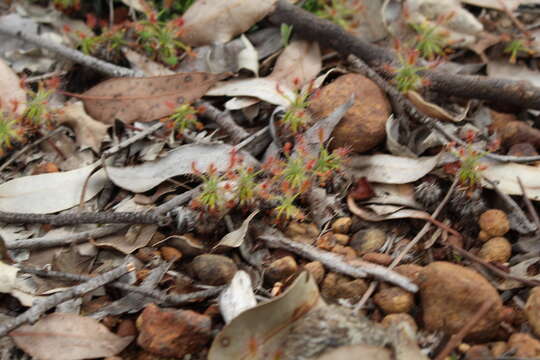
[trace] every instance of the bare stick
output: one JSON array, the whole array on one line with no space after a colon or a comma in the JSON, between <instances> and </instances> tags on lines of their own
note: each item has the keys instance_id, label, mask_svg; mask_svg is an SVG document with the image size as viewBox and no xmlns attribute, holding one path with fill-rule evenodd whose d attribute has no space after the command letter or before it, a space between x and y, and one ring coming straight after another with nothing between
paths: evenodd
<instances>
[{"instance_id":1,"label":"bare stick","mask_svg":"<svg viewBox=\"0 0 540 360\"><path fill-rule=\"evenodd\" d=\"M419 112L409 99L404 97L395 87L390 85L385 79L372 69L362 60L355 56L349 56L349 60L353 66L353 70L358 71L376 83L393 99L400 109L416 120L437 131L451 141L462 146L468 146L468 144L460 138L448 132L437 119L425 115ZM486 153L485 157L502 162L516 162L523 163L536 161L540 160L540 155L521 157Z\"/></svg>"},{"instance_id":2,"label":"bare stick","mask_svg":"<svg viewBox=\"0 0 540 360\"><path fill-rule=\"evenodd\" d=\"M204 101L200 101L195 104L203 108L201 114L202 116L210 119L215 122L230 136L234 143L239 143L250 135L246 130L237 124L233 119L229 111L221 111L215 107L211 103Z\"/></svg>"},{"instance_id":3,"label":"bare stick","mask_svg":"<svg viewBox=\"0 0 540 360\"><path fill-rule=\"evenodd\" d=\"M393 50L377 46L357 36L352 35L338 25L314 15L284 0L278 0L275 10L269 17L269 21L277 25L286 24L293 26L296 34L306 39L315 41L332 48L344 56L352 54L362 59L372 67L379 69L385 64L398 64L397 57ZM540 109L540 88L536 87L525 81L516 81L478 76L459 75L435 70L426 70L421 73L429 82L427 89L448 95L457 96L468 99L483 99L499 104L503 104L527 108Z\"/></svg>"},{"instance_id":4,"label":"bare stick","mask_svg":"<svg viewBox=\"0 0 540 360\"><path fill-rule=\"evenodd\" d=\"M120 151L128 147L134 143L152 134L163 127L163 123L159 122L142 131L114 146L107 150L102 153L102 158L107 158Z\"/></svg>"},{"instance_id":5,"label":"bare stick","mask_svg":"<svg viewBox=\"0 0 540 360\"><path fill-rule=\"evenodd\" d=\"M116 233L126 228L128 225L123 224L121 225L113 225L82 232L54 237L42 237L24 240L10 241L6 241L6 247L11 250L20 249L35 249L55 247L66 245L73 245L89 241L91 239L96 239Z\"/></svg>"},{"instance_id":6,"label":"bare stick","mask_svg":"<svg viewBox=\"0 0 540 360\"><path fill-rule=\"evenodd\" d=\"M32 323L38 320L45 312L66 301L83 295L117 279L128 272L135 270L135 267L131 264L127 264L118 267L110 271L95 277L82 284L70 288L66 290L49 296L43 300L38 302L22 314L12 319L5 321L0 324L0 338L7 335L9 332L26 323Z\"/></svg>"},{"instance_id":7,"label":"bare stick","mask_svg":"<svg viewBox=\"0 0 540 360\"><path fill-rule=\"evenodd\" d=\"M62 45L39 36L26 32L18 31L9 27L4 24L0 24L0 34L11 36L28 42L34 45L51 51L63 57L80 64L87 66L107 75L114 77L126 77L145 76L141 73L130 69L117 66L87 55L81 52Z\"/></svg>"},{"instance_id":8,"label":"bare stick","mask_svg":"<svg viewBox=\"0 0 540 360\"><path fill-rule=\"evenodd\" d=\"M262 234L258 237L266 242L269 247L285 249L304 257L314 261L319 261L325 265L330 270L357 278L362 278L370 275L377 279L385 281L401 287L413 293L417 291L418 287L407 278L384 267L359 260L349 263L345 262L342 256L322 250L300 242L292 241L287 238L279 231L266 225Z\"/></svg>"},{"instance_id":9,"label":"bare stick","mask_svg":"<svg viewBox=\"0 0 540 360\"><path fill-rule=\"evenodd\" d=\"M521 177L517 177L518 182L523 195L523 199L527 207L528 211L534 222L536 224L537 230L540 229L540 220L537 212L534 206L529 198L528 198L526 190L520 178Z\"/></svg>"},{"instance_id":10,"label":"bare stick","mask_svg":"<svg viewBox=\"0 0 540 360\"><path fill-rule=\"evenodd\" d=\"M106 285L113 287L132 293L135 292L155 299L160 303L168 305L181 305L197 299L202 299L216 295L223 290L226 286L221 286L185 294L166 294L162 291L131 285L117 281ZM92 276L81 275L55 271L50 271L25 267L18 267L21 272L33 274L43 277L53 278L63 280L81 282L91 280Z\"/></svg>"},{"instance_id":11,"label":"bare stick","mask_svg":"<svg viewBox=\"0 0 540 360\"><path fill-rule=\"evenodd\" d=\"M55 215L47 214L21 213L0 212L0 222L7 223L42 224L49 224L57 226L94 223L97 224L115 224L119 223L126 224L158 224L162 226L170 223L170 218L150 212L94 212L62 214Z\"/></svg>"},{"instance_id":12,"label":"bare stick","mask_svg":"<svg viewBox=\"0 0 540 360\"><path fill-rule=\"evenodd\" d=\"M470 318L468 322L461 328L459 332L453 335L443 349L437 356L434 360L442 360L446 359L449 354L460 344L465 337L471 330L480 320L491 308L495 302L495 298L491 298L484 301L474 316Z\"/></svg>"}]
</instances>

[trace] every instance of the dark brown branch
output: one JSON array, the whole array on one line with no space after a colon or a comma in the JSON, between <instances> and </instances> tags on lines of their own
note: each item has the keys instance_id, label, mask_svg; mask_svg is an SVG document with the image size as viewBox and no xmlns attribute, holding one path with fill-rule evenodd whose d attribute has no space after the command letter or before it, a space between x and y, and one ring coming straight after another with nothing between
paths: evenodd
<instances>
[{"instance_id":1,"label":"dark brown branch","mask_svg":"<svg viewBox=\"0 0 540 360\"><path fill-rule=\"evenodd\" d=\"M162 226L166 225L171 222L169 217L150 212L106 212L84 213L75 213L54 215L48 214L20 213L0 212L0 222L7 223L36 224L50 224L56 226L83 224L93 223L98 224L158 224Z\"/></svg>"},{"instance_id":2,"label":"dark brown branch","mask_svg":"<svg viewBox=\"0 0 540 360\"><path fill-rule=\"evenodd\" d=\"M117 279L123 275L135 269L133 265L127 264L118 267L110 271L95 277L82 284L78 285L61 292L51 295L44 299L39 301L25 312L18 316L3 322L0 325L0 338L7 335L9 332L26 323L32 323L38 320L41 315L58 305L68 300L81 296L98 288Z\"/></svg>"},{"instance_id":3,"label":"dark brown branch","mask_svg":"<svg viewBox=\"0 0 540 360\"><path fill-rule=\"evenodd\" d=\"M285 24L292 25L295 32L306 39L316 41L337 51L344 56L352 54L362 59L372 67L377 69L386 64L395 64L397 59L394 51L374 45L360 38L347 33L342 27L320 18L284 0L279 0L273 13L269 18L271 22L277 25ZM429 89L447 95L487 100L494 103L535 109L540 109L540 88L533 86L527 82L474 76L456 75L433 70L427 70L422 73L430 82Z\"/></svg>"}]
</instances>

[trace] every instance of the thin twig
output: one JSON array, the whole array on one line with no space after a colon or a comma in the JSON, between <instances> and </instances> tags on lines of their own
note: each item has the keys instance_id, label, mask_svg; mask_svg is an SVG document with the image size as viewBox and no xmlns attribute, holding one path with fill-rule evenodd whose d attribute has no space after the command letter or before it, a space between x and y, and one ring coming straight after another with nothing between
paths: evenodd
<instances>
[{"instance_id":1,"label":"thin twig","mask_svg":"<svg viewBox=\"0 0 540 360\"><path fill-rule=\"evenodd\" d=\"M529 286L540 286L540 281L532 279L528 279L508 273L476 256L465 250L450 243L445 244L453 249L453 250L469 260L480 264L495 274L504 279L514 280Z\"/></svg>"},{"instance_id":2,"label":"thin twig","mask_svg":"<svg viewBox=\"0 0 540 360\"><path fill-rule=\"evenodd\" d=\"M161 227L170 223L170 218L166 216L157 214L153 212L96 212L74 213L53 215L48 214L0 212L0 222L7 223L34 224L48 224L56 226L84 224L92 223L97 224L159 224Z\"/></svg>"},{"instance_id":3,"label":"thin twig","mask_svg":"<svg viewBox=\"0 0 540 360\"><path fill-rule=\"evenodd\" d=\"M319 261L325 265L330 270L343 274L357 278L362 278L370 275L377 279L385 281L401 287L410 292L416 292L419 288L407 278L393 271L381 266L362 261L356 260L350 263L345 262L342 256L336 254L321 250L307 244L290 240L279 231L268 226L265 226L264 230L258 237L266 242L269 247L285 249L304 257L314 261Z\"/></svg>"},{"instance_id":4,"label":"thin twig","mask_svg":"<svg viewBox=\"0 0 540 360\"><path fill-rule=\"evenodd\" d=\"M398 265L401 261L409 252L424 236L429 230L431 226L431 222L427 222L417 234L393 260L391 264L389 265L389 269L392 269ZM455 190L460 179L456 176L450 188L445 196L441 202L432 214L431 217L435 219L446 205L450 199L451 196ZM368 288L356 305L353 310L358 311L363 308L363 307L375 290L379 282L373 281Z\"/></svg>"},{"instance_id":5,"label":"thin twig","mask_svg":"<svg viewBox=\"0 0 540 360\"><path fill-rule=\"evenodd\" d=\"M0 172L4 171L7 167L25 153L36 146L49 139L54 136L63 131L67 131L71 132L71 130L64 126L60 126L48 134L33 142L27 145L18 151L13 154L9 159L0 166Z\"/></svg>"},{"instance_id":6,"label":"thin twig","mask_svg":"<svg viewBox=\"0 0 540 360\"><path fill-rule=\"evenodd\" d=\"M28 42L41 48L44 48L72 61L87 66L107 75L114 77L126 77L145 76L141 73L127 68L117 66L85 54L81 52L49 40L43 37L26 32L20 31L9 27L4 24L0 24L0 34L11 36Z\"/></svg>"},{"instance_id":7,"label":"thin twig","mask_svg":"<svg viewBox=\"0 0 540 360\"><path fill-rule=\"evenodd\" d=\"M520 178L521 177L516 177L523 195L523 199L527 207L528 211L534 222L536 224L537 230L540 229L540 219L536 210L530 199L528 198L526 190Z\"/></svg>"},{"instance_id":8,"label":"thin twig","mask_svg":"<svg viewBox=\"0 0 540 360\"><path fill-rule=\"evenodd\" d=\"M413 118L431 128L439 132L449 140L454 142L462 146L470 146L465 141L447 131L441 123L436 119L425 115L419 112L409 99L404 97L395 87L390 85L387 81L358 57L351 55L348 59L353 66L353 69L358 71L373 81L387 93L399 106L399 107ZM511 162L526 163L540 160L540 155L521 157L495 154L491 153L486 153L484 157L501 162Z\"/></svg>"},{"instance_id":9,"label":"thin twig","mask_svg":"<svg viewBox=\"0 0 540 360\"><path fill-rule=\"evenodd\" d=\"M156 299L158 303L172 306L185 304L197 299L201 299L213 296L224 290L225 286L221 286L185 294L167 294L161 291L132 285L117 281L106 285L113 287L132 293L137 293ZM81 282L91 280L92 276L81 275L55 271L50 271L25 267L19 267L19 271L32 274L43 277L51 278L69 281L74 281Z\"/></svg>"},{"instance_id":10,"label":"thin twig","mask_svg":"<svg viewBox=\"0 0 540 360\"><path fill-rule=\"evenodd\" d=\"M107 158L120 151L128 147L134 143L148 136L153 133L162 128L164 124L159 122L150 127L138 133L131 137L112 147L102 153L102 158Z\"/></svg>"},{"instance_id":11,"label":"thin twig","mask_svg":"<svg viewBox=\"0 0 540 360\"><path fill-rule=\"evenodd\" d=\"M119 225L113 225L73 234L69 234L56 237L42 237L24 240L6 241L6 247L11 250L22 249L35 249L48 248L69 245L73 245L89 241L91 239L98 239L102 237L114 234L128 227L128 225L123 224Z\"/></svg>"},{"instance_id":12,"label":"thin twig","mask_svg":"<svg viewBox=\"0 0 540 360\"><path fill-rule=\"evenodd\" d=\"M460 330L460 331L452 336L446 345L443 349L437 356L434 360L442 360L446 359L449 354L460 344L465 337L471 330L487 313L491 308L495 302L495 298L491 298L484 301L481 306L478 310Z\"/></svg>"},{"instance_id":13,"label":"thin twig","mask_svg":"<svg viewBox=\"0 0 540 360\"><path fill-rule=\"evenodd\" d=\"M68 300L81 296L98 288L115 280L136 268L131 264L127 264L118 267L108 272L97 276L86 282L68 289L64 291L51 295L44 299L39 301L22 314L16 317L0 323L0 338L6 335L18 327L26 323L32 323L38 320L41 315L58 305Z\"/></svg>"},{"instance_id":14,"label":"thin twig","mask_svg":"<svg viewBox=\"0 0 540 360\"><path fill-rule=\"evenodd\" d=\"M198 101L195 105L202 107L202 110L201 114L202 116L210 119L216 123L230 136L234 143L239 143L250 135L245 129L237 124L233 119L229 111L221 111L215 107L210 103L206 101Z\"/></svg>"}]
</instances>

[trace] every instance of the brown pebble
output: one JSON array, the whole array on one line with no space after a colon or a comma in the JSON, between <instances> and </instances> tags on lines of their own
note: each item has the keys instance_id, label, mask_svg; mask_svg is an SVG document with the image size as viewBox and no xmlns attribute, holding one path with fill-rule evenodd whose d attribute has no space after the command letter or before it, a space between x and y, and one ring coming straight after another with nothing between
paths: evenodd
<instances>
[{"instance_id":1,"label":"brown pebble","mask_svg":"<svg viewBox=\"0 0 540 360\"><path fill-rule=\"evenodd\" d=\"M363 260L377 264L381 265L386 266L390 265L393 260L393 257L388 254L372 252L363 255L362 258Z\"/></svg>"},{"instance_id":2,"label":"brown pebble","mask_svg":"<svg viewBox=\"0 0 540 360\"><path fill-rule=\"evenodd\" d=\"M357 256L356 251L352 248L347 246L343 246L338 244L333 247L331 251L337 254L343 255L344 256L346 260L352 260L357 258Z\"/></svg>"},{"instance_id":3,"label":"brown pebble","mask_svg":"<svg viewBox=\"0 0 540 360\"><path fill-rule=\"evenodd\" d=\"M485 242L489 240L491 237L488 233L482 230L481 229L478 235L478 239L482 242Z\"/></svg>"},{"instance_id":4,"label":"brown pebble","mask_svg":"<svg viewBox=\"0 0 540 360\"><path fill-rule=\"evenodd\" d=\"M117 329L116 334L121 337L130 336L136 336L138 333L136 326L134 321L130 319L124 319L119 324Z\"/></svg>"},{"instance_id":5,"label":"brown pebble","mask_svg":"<svg viewBox=\"0 0 540 360\"><path fill-rule=\"evenodd\" d=\"M352 224L352 218L350 217L342 217L335 220L332 225L332 229L334 233L339 234L348 234Z\"/></svg>"},{"instance_id":6,"label":"brown pebble","mask_svg":"<svg viewBox=\"0 0 540 360\"><path fill-rule=\"evenodd\" d=\"M346 246L348 245L350 241L350 237L349 236L344 234L336 233L335 235L334 233L334 238L337 244L341 245Z\"/></svg>"},{"instance_id":7,"label":"brown pebble","mask_svg":"<svg viewBox=\"0 0 540 360\"><path fill-rule=\"evenodd\" d=\"M217 286L227 284L231 280L238 269L235 263L229 258L225 256L212 254L203 254L194 258L191 264L191 268L193 272L197 277L200 280L205 284Z\"/></svg>"},{"instance_id":8,"label":"brown pebble","mask_svg":"<svg viewBox=\"0 0 540 360\"><path fill-rule=\"evenodd\" d=\"M160 251L163 259L166 261L170 262L174 262L179 261L182 257L182 253L178 250L176 248L167 246L160 247Z\"/></svg>"},{"instance_id":9,"label":"brown pebble","mask_svg":"<svg viewBox=\"0 0 540 360\"><path fill-rule=\"evenodd\" d=\"M526 304L524 309L528 322L537 336L540 334L540 286L532 288L529 294Z\"/></svg>"},{"instance_id":10,"label":"brown pebble","mask_svg":"<svg viewBox=\"0 0 540 360\"><path fill-rule=\"evenodd\" d=\"M368 228L355 233L349 245L356 250L360 254L364 254L370 252L375 252L383 246L386 241L386 233L378 228Z\"/></svg>"},{"instance_id":11,"label":"brown pebble","mask_svg":"<svg viewBox=\"0 0 540 360\"><path fill-rule=\"evenodd\" d=\"M508 346L511 350L515 350L514 357L519 358L534 358L540 356L540 341L532 337L528 334L522 333L516 333L512 335L508 341Z\"/></svg>"},{"instance_id":12,"label":"brown pebble","mask_svg":"<svg viewBox=\"0 0 540 360\"><path fill-rule=\"evenodd\" d=\"M286 279L297 272L298 266L294 257L290 256L286 256L281 258L274 261L270 264L265 272L265 279L272 283L285 280Z\"/></svg>"},{"instance_id":13,"label":"brown pebble","mask_svg":"<svg viewBox=\"0 0 540 360\"><path fill-rule=\"evenodd\" d=\"M374 301L386 314L395 313L407 313L411 311L414 305L414 295L398 287L390 287L385 289L381 289L376 293L374 297Z\"/></svg>"},{"instance_id":14,"label":"brown pebble","mask_svg":"<svg viewBox=\"0 0 540 360\"><path fill-rule=\"evenodd\" d=\"M488 262L497 262L504 263L508 261L511 255L512 251L512 247L510 243L506 238L502 237L494 237L483 244L483 245L479 252L479 257Z\"/></svg>"},{"instance_id":15,"label":"brown pebble","mask_svg":"<svg viewBox=\"0 0 540 360\"><path fill-rule=\"evenodd\" d=\"M367 285L364 280L360 279L351 280L345 276L334 273L328 273L321 284L321 294L330 301L337 301L337 299L350 299L351 303L358 302L367 289Z\"/></svg>"},{"instance_id":16,"label":"brown pebble","mask_svg":"<svg viewBox=\"0 0 540 360\"><path fill-rule=\"evenodd\" d=\"M383 326L388 328L394 326L394 327L399 324L402 323L407 323L415 333L416 331L417 333L418 327L415 320L414 319L410 314L406 313L392 313L387 315L383 318L383 319L381 323Z\"/></svg>"},{"instance_id":17,"label":"brown pebble","mask_svg":"<svg viewBox=\"0 0 540 360\"><path fill-rule=\"evenodd\" d=\"M324 234L317 238L316 245L318 248L329 251L336 245L336 241L332 232L328 232Z\"/></svg>"},{"instance_id":18,"label":"brown pebble","mask_svg":"<svg viewBox=\"0 0 540 360\"><path fill-rule=\"evenodd\" d=\"M468 360L482 360L487 359L492 357L491 351L489 349L486 345L474 345L470 347L470 348L466 353L465 359Z\"/></svg>"},{"instance_id":19,"label":"brown pebble","mask_svg":"<svg viewBox=\"0 0 540 360\"><path fill-rule=\"evenodd\" d=\"M304 265L304 268L309 271L314 278L317 283L320 284L324 278L325 274L325 269L322 263L318 261L314 261L308 263Z\"/></svg>"},{"instance_id":20,"label":"brown pebble","mask_svg":"<svg viewBox=\"0 0 540 360\"><path fill-rule=\"evenodd\" d=\"M491 209L486 211L480 216L479 223L480 228L484 231L491 237L498 237L503 236L509 231L510 227L508 219L506 214L502 210L496 209Z\"/></svg>"}]
</instances>

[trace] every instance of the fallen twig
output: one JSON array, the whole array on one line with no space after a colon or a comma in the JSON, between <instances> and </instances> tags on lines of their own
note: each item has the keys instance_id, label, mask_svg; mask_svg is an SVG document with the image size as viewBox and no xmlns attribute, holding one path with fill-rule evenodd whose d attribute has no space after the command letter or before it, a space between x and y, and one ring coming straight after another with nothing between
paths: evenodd
<instances>
[{"instance_id":1,"label":"fallen twig","mask_svg":"<svg viewBox=\"0 0 540 360\"><path fill-rule=\"evenodd\" d=\"M102 158L107 158L111 156L119 151L124 149L128 147L134 143L148 136L153 133L162 128L164 124L160 122L157 123L142 131L114 146L107 150L102 153Z\"/></svg>"},{"instance_id":2,"label":"fallen twig","mask_svg":"<svg viewBox=\"0 0 540 360\"><path fill-rule=\"evenodd\" d=\"M537 232L539 228L540 230L540 219L536 210L530 199L528 198L526 190L520 178L521 177L516 177L523 195L523 200L525 203L527 207L528 211L534 222L537 228Z\"/></svg>"},{"instance_id":3,"label":"fallen twig","mask_svg":"<svg viewBox=\"0 0 540 360\"><path fill-rule=\"evenodd\" d=\"M158 224L162 226L169 224L171 219L169 217L151 212L96 212L74 213L53 215L48 214L0 212L0 222L7 223L36 224L48 224L56 226L83 224L93 223L98 224Z\"/></svg>"},{"instance_id":4,"label":"fallen twig","mask_svg":"<svg viewBox=\"0 0 540 360\"><path fill-rule=\"evenodd\" d=\"M113 225L73 234L68 234L56 237L42 237L30 239L10 241L6 241L6 246L8 250L25 249L35 249L48 248L69 245L74 245L88 241L91 239L98 239L102 237L114 234L128 227L128 225L123 224L121 225Z\"/></svg>"},{"instance_id":5,"label":"fallen twig","mask_svg":"<svg viewBox=\"0 0 540 360\"><path fill-rule=\"evenodd\" d=\"M269 247L285 249L304 257L314 261L319 261L329 269L336 272L358 278L362 278L370 275L377 279L388 282L401 287L413 293L417 291L418 287L407 278L393 271L381 266L362 261L356 260L352 263L345 262L342 256L336 254L321 250L307 244L290 240L278 230L265 225L264 231L258 237L266 242Z\"/></svg>"},{"instance_id":6,"label":"fallen twig","mask_svg":"<svg viewBox=\"0 0 540 360\"><path fill-rule=\"evenodd\" d=\"M137 293L156 299L156 302L167 305L181 305L200 298L205 298L216 295L225 288L225 286L215 287L186 294L167 294L161 291L132 285L117 281L106 285L113 287L132 293ZM74 281L81 282L91 280L92 276L81 275L55 271L50 271L25 267L19 267L19 271L43 277L51 278L69 281Z\"/></svg>"},{"instance_id":7,"label":"fallen twig","mask_svg":"<svg viewBox=\"0 0 540 360\"><path fill-rule=\"evenodd\" d=\"M491 298L484 301L481 306L478 310L460 330L459 332L451 336L451 338L443 349L437 356L434 360L442 360L446 359L449 354L460 344L465 337L471 330L480 320L491 308L495 302L495 298Z\"/></svg>"},{"instance_id":8,"label":"fallen twig","mask_svg":"<svg viewBox=\"0 0 540 360\"><path fill-rule=\"evenodd\" d=\"M374 82L389 95L397 106L400 113L404 112L421 123L439 132L450 141L452 141L462 146L468 146L468 144L460 138L448 132L440 122L436 119L425 115L420 112L409 99L408 99L393 86L389 84L386 80L359 58L351 55L348 59L353 66L353 70L360 72ZM484 157L503 162L514 162L523 163L536 161L540 160L540 155L536 156L526 156L522 157L505 155L494 154L487 152Z\"/></svg>"},{"instance_id":9,"label":"fallen twig","mask_svg":"<svg viewBox=\"0 0 540 360\"><path fill-rule=\"evenodd\" d=\"M372 67L382 70L382 65L389 64L397 64L397 56L393 50L377 46L357 36L352 35L341 27L327 20L318 17L284 0L279 0L274 11L269 17L270 22L276 25L287 24L294 28L295 33L306 39L316 41L337 51L342 55L354 55L362 59ZM479 99L488 100L495 103L535 109L540 109L540 88L533 86L527 82L476 76L459 75L435 70L425 70L419 73L429 81L429 85L425 86L430 90L452 96L457 96L468 99Z\"/></svg>"},{"instance_id":10,"label":"fallen twig","mask_svg":"<svg viewBox=\"0 0 540 360\"><path fill-rule=\"evenodd\" d=\"M45 312L66 301L83 295L117 279L128 272L135 270L135 267L131 264L126 264L118 267L108 272L97 276L86 282L68 289L64 291L53 294L44 299L39 301L22 314L16 317L0 323L0 338L6 335L16 328L26 323L32 323L38 320Z\"/></svg>"},{"instance_id":11,"label":"fallen twig","mask_svg":"<svg viewBox=\"0 0 540 360\"><path fill-rule=\"evenodd\" d=\"M221 111L215 107L210 103L206 101L200 101L194 104L202 108L201 115L213 121L217 124L230 136L232 140L235 144L239 143L250 135L245 129L237 124L233 119L229 111Z\"/></svg>"}]
</instances>

